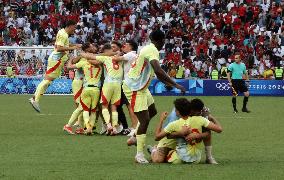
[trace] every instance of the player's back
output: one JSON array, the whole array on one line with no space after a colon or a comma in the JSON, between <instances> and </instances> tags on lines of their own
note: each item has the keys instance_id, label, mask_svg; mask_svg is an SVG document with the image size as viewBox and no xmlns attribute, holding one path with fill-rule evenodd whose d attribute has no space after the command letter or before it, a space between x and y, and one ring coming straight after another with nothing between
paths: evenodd
<instances>
[{"instance_id":1,"label":"player's back","mask_svg":"<svg viewBox=\"0 0 284 180\"><path fill-rule=\"evenodd\" d=\"M97 56L96 59L97 60L101 62L103 62L104 68L104 72L105 78L104 83L112 83L114 82L121 83L123 78L123 62L119 61L119 62L112 59L112 57L104 56Z\"/></svg>"},{"instance_id":2,"label":"player's back","mask_svg":"<svg viewBox=\"0 0 284 180\"><path fill-rule=\"evenodd\" d=\"M84 82L83 86L86 87L100 87L100 80L102 72L101 67L102 66L97 65L93 65L88 62L85 58L82 58L78 64L77 62L76 66L79 68L82 68L84 73Z\"/></svg>"}]
</instances>

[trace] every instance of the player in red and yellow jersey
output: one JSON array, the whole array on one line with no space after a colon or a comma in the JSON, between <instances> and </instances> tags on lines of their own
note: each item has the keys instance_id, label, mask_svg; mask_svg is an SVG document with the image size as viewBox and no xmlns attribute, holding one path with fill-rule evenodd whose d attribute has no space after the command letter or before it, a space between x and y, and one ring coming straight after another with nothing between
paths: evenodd
<instances>
[{"instance_id":1,"label":"player in red and yellow jersey","mask_svg":"<svg viewBox=\"0 0 284 180\"><path fill-rule=\"evenodd\" d=\"M113 135L117 134L118 122L118 118L117 107L120 103L121 95L121 87L123 76L123 62L114 60L115 57L105 56L95 56L93 55L89 56L83 53L82 56L86 55L86 57L89 57L96 61L103 63L105 75L104 83L102 89L101 96L102 110L102 114L105 121L107 125L107 129L108 133ZM103 52L105 53L112 52L112 49L110 44L105 44L103 47ZM108 108L109 104L111 104L111 116ZM112 123L111 121L112 118Z\"/></svg>"},{"instance_id":2,"label":"player in red and yellow jersey","mask_svg":"<svg viewBox=\"0 0 284 180\"><path fill-rule=\"evenodd\" d=\"M102 66L98 65L91 64L88 60L84 58L80 58L80 62L73 61L69 61L68 64L68 68L71 69L82 69L84 73L84 80L82 93L80 99L80 105L73 113L67 125L65 125L63 129L69 133L72 134L72 129L71 125L76 121L79 114L83 111L84 126L87 128L86 132L89 136L90 135L92 134L92 130L95 125L95 122L96 108L99 101L100 95L100 88L101 84L100 80L102 72ZM88 52L92 52L93 46L89 43L87 43L82 46L83 51ZM81 128L83 128L83 125L81 125Z\"/></svg>"},{"instance_id":3,"label":"player in red and yellow jersey","mask_svg":"<svg viewBox=\"0 0 284 180\"><path fill-rule=\"evenodd\" d=\"M136 162L141 163L148 163L144 155L144 149L146 138L146 134L149 122L157 113L153 98L148 88L155 73L159 80L169 86L175 87L185 93L185 88L175 82L164 72L160 66L159 59L159 50L161 50L164 45L165 39L165 34L159 30L154 30L150 35L151 43L143 47L140 52L137 59L132 64L130 69L128 73L125 77L123 84L123 90L134 112L138 119L140 124L138 128L136 137L137 139L137 153L135 157Z\"/></svg>"},{"instance_id":4,"label":"player in red and yellow jersey","mask_svg":"<svg viewBox=\"0 0 284 180\"><path fill-rule=\"evenodd\" d=\"M29 100L33 107L37 112L40 112L39 100L40 100L41 95L43 95L53 80L54 80L60 76L65 62L68 60L68 55L69 51L77 49L81 47L81 45L73 45L69 44L69 35L73 34L75 30L76 26L76 22L71 20L67 22L65 28L62 29L58 31L56 38L54 50L50 55L48 59L48 65L47 70L45 74L44 81L43 79L39 85L38 85L35 93L33 97L29 99Z\"/></svg>"}]
</instances>

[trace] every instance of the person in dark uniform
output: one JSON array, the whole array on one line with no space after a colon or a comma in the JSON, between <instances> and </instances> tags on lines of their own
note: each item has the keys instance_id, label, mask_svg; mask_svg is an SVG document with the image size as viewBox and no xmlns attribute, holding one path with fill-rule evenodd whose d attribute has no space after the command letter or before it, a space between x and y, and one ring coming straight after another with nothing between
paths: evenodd
<instances>
[{"instance_id":1,"label":"person in dark uniform","mask_svg":"<svg viewBox=\"0 0 284 180\"><path fill-rule=\"evenodd\" d=\"M249 93L247 85L248 85L249 81L248 73L247 73L245 64L241 62L240 56L238 52L236 52L235 55L235 62L230 64L228 68L227 74L227 78L232 89L233 97L232 96L232 101L234 112L235 113L239 112L238 111L236 105L236 97L238 94L238 92L244 93L244 97L243 102L242 112L247 112L247 113L251 112L247 109L247 104L249 97ZM242 78L245 77L246 81Z\"/></svg>"}]
</instances>

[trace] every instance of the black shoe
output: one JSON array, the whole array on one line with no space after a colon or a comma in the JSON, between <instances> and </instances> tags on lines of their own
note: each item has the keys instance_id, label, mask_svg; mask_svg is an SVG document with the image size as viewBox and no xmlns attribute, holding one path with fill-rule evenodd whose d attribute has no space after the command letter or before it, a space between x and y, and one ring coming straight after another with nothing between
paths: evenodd
<instances>
[{"instance_id":1,"label":"black shoe","mask_svg":"<svg viewBox=\"0 0 284 180\"><path fill-rule=\"evenodd\" d=\"M127 129L123 129L121 132L122 135L128 135L131 131L128 127Z\"/></svg>"},{"instance_id":2,"label":"black shoe","mask_svg":"<svg viewBox=\"0 0 284 180\"><path fill-rule=\"evenodd\" d=\"M246 108L242 108L242 112L250 113L252 111L250 111Z\"/></svg>"},{"instance_id":3,"label":"black shoe","mask_svg":"<svg viewBox=\"0 0 284 180\"><path fill-rule=\"evenodd\" d=\"M236 109L234 109L234 113L238 113L238 110Z\"/></svg>"}]
</instances>

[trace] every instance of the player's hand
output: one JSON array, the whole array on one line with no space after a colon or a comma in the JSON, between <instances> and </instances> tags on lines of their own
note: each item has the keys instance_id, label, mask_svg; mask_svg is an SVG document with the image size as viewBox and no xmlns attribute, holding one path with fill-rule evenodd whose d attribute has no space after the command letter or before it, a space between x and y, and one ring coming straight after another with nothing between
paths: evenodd
<instances>
[{"instance_id":1,"label":"player's hand","mask_svg":"<svg viewBox=\"0 0 284 180\"><path fill-rule=\"evenodd\" d=\"M192 133L191 127L189 126L182 126L182 128L180 132L183 136L185 136Z\"/></svg>"},{"instance_id":2,"label":"player's hand","mask_svg":"<svg viewBox=\"0 0 284 180\"><path fill-rule=\"evenodd\" d=\"M192 134L188 134L185 138L185 139L187 142L191 142L196 139L197 139L197 133L190 133Z\"/></svg>"},{"instance_id":3,"label":"player's hand","mask_svg":"<svg viewBox=\"0 0 284 180\"><path fill-rule=\"evenodd\" d=\"M163 121L167 118L169 113L167 112L162 112L160 118L161 116L160 120Z\"/></svg>"},{"instance_id":4,"label":"player's hand","mask_svg":"<svg viewBox=\"0 0 284 180\"><path fill-rule=\"evenodd\" d=\"M201 114L204 118L205 117L209 116L210 112L209 108L205 107L204 107L201 112Z\"/></svg>"},{"instance_id":5,"label":"player's hand","mask_svg":"<svg viewBox=\"0 0 284 180\"><path fill-rule=\"evenodd\" d=\"M175 87L180 90L181 90L181 93L184 94L185 94L186 90L184 87L178 84L177 83Z\"/></svg>"}]
</instances>

